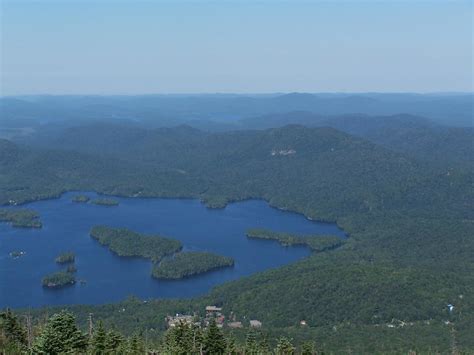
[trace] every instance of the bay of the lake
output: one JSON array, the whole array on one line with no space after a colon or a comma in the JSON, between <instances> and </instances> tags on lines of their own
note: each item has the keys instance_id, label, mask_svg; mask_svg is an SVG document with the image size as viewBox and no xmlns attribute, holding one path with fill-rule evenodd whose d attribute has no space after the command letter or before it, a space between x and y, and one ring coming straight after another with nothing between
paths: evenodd
<instances>
[{"instance_id":1,"label":"bay of the lake","mask_svg":"<svg viewBox=\"0 0 474 355\"><path fill-rule=\"evenodd\" d=\"M0 223L0 308L35 307L47 305L80 304L98 304L116 302L132 295L142 298L184 298L205 294L215 285L297 261L309 255L310 251L305 247L284 247L273 241L248 239L244 233L251 228L263 228L275 231L299 234L324 235L332 234L345 238L344 232L334 224L313 222L298 214L271 208L265 201L253 200L229 204L225 209L209 209L198 200L175 199L113 198L119 201L119 206L112 207L72 202L72 197L79 194L95 198L99 195L92 192L67 192L58 199L38 201L23 206L6 208L31 208L38 212L43 225L42 229L30 229L14 228L8 223ZM100 224L115 227L125 227L144 234L155 234L179 240L184 244L184 250L208 251L234 258L236 266L217 270L197 276L173 281L156 280L151 277L151 262L147 259L118 257L89 236L90 227ZM87 282L56 290L45 289L41 285L41 280L45 275L65 267L55 264L55 257L63 251L73 251L76 255L77 278ZM13 251L23 251L27 254L15 259L8 255Z\"/></svg>"}]
</instances>

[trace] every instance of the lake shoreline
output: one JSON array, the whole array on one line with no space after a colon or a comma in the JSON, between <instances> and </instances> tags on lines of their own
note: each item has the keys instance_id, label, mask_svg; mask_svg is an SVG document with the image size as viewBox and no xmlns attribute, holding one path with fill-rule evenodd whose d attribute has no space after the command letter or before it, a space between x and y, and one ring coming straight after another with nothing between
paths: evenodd
<instances>
[{"instance_id":1,"label":"lake shoreline","mask_svg":"<svg viewBox=\"0 0 474 355\"><path fill-rule=\"evenodd\" d=\"M75 304L107 304L119 302L131 294L141 299L188 299L207 295L216 287L254 274L292 264L310 256L312 251L306 246L286 248L278 244L260 240L248 240L244 233L249 228L260 227L307 235L322 235L335 233L341 238L346 238L346 234L336 224L311 222L301 214L275 208L264 200L246 200L228 204L226 208L210 209L199 199L190 198L186 199L126 197L116 197L120 202L119 206L112 208L71 202L78 190L65 193L59 198L32 202L28 207L36 210L44 221L45 227L41 230L26 231L14 229L7 225L0 224L0 231L4 231L8 250L25 250L29 258L16 259L15 266L0 258L0 267L14 270L18 284L9 295L0 295L1 307L20 308ZM101 224L116 228L125 228L147 235L161 235L181 241L183 245L183 252L193 251L208 252L233 258L236 265L174 280L152 278L150 274L153 264L150 260L137 257L126 257L118 256L89 236L91 227ZM37 289L41 277L54 271L52 260L62 252L73 249L78 257L77 280L86 279L87 283L77 287L69 287L57 290L52 297L50 292L44 293ZM93 191L78 191L93 199L100 195ZM12 285L10 274L14 271L5 271L7 276L1 283ZM31 299L14 295L30 289Z\"/></svg>"}]
</instances>

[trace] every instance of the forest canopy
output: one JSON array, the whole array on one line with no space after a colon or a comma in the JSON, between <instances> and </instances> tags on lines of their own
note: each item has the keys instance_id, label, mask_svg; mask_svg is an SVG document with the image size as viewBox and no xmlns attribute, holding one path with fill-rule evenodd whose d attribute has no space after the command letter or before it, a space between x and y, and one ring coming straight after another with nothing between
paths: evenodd
<instances>
[{"instance_id":1,"label":"forest canopy","mask_svg":"<svg viewBox=\"0 0 474 355\"><path fill-rule=\"evenodd\" d=\"M207 252L182 252L175 255L171 258L164 259L161 263L153 265L152 276L159 279L179 279L211 271L219 268L233 266L235 261L231 258Z\"/></svg>"}]
</instances>

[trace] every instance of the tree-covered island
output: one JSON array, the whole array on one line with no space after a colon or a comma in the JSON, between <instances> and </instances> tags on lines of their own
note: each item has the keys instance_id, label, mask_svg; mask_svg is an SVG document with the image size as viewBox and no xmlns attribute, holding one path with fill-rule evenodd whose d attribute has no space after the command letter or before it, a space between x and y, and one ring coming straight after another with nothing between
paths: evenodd
<instances>
[{"instance_id":1,"label":"tree-covered island","mask_svg":"<svg viewBox=\"0 0 474 355\"><path fill-rule=\"evenodd\" d=\"M284 246L290 246L303 245L307 246L312 250L316 252L320 252L333 249L338 247L345 243L345 240L339 237L331 235L304 236L300 236L288 233L279 232L263 229L249 229L246 233L248 238L258 239L273 240L277 241Z\"/></svg>"},{"instance_id":2,"label":"tree-covered island","mask_svg":"<svg viewBox=\"0 0 474 355\"><path fill-rule=\"evenodd\" d=\"M139 257L151 259L154 262L159 262L163 257L171 255L181 250L182 246L181 242L155 235L143 235L125 228L115 228L104 226L94 226L89 233L91 237L99 241L99 243L109 248L113 252L119 256L132 257Z\"/></svg>"},{"instance_id":3,"label":"tree-covered island","mask_svg":"<svg viewBox=\"0 0 474 355\"><path fill-rule=\"evenodd\" d=\"M0 209L0 222L10 222L13 227L22 228L41 228L42 224L39 218L39 214L35 211L28 209Z\"/></svg>"},{"instance_id":4,"label":"tree-covered island","mask_svg":"<svg viewBox=\"0 0 474 355\"><path fill-rule=\"evenodd\" d=\"M90 201L94 204L96 205L112 207L113 206L117 206L119 205L119 201L109 198L98 198Z\"/></svg>"},{"instance_id":5,"label":"tree-covered island","mask_svg":"<svg viewBox=\"0 0 474 355\"><path fill-rule=\"evenodd\" d=\"M174 257L163 260L161 263L153 265L152 276L159 279L179 279L207 272L219 268L233 266L235 261L231 258L207 252L185 252L176 254Z\"/></svg>"},{"instance_id":6,"label":"tree-covered island","mask_svg":"<svg viewBox=\"0 0 474 355\"><path fill-rule=\"evenodd\" d=\"M88 196L84 195L77 195L72 198L72 202L79 203L86 203L90 201L90 198Z\"/></svg>"},{"instance_id":7,"label":"tree-covered island","mask_svg":"<svg viewBox=\"0 0 474 355\"><path fill-rule=\"evenodd\" d=\"M47 275L42 279L42 283L43 287L56 289L68 286L75 284L76 280L74 275L72 272L58 271L60 272L55 272L51 274Z\"/></svg>"},{"instance_id":8,"label":"tree-covered island","mask_svg":"<svg viewBox=\"0 0 474 355\"><path fill-rule=\"evenodd\" d=\"M64 252L60 254L55 258L55 262L60 264L73 263L74 263L75 259L75 255L74 253L69 251L70 252Z\"/></svg>"}]
</instances>

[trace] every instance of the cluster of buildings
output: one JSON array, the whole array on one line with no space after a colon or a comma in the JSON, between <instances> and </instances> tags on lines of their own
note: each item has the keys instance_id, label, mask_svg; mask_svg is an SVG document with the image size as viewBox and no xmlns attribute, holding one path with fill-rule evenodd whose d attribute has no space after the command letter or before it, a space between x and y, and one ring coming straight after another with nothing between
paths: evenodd
<instances>
[{"instance_id":1,"label":"cluster of buildings","mask_svg":"<svg viewBox=\"0 0 474 355\"><path fill-rule=\"evenodd\" d=\"M218 327L223 328L224 326L235 329L245 327L241 321L237 321L235 314L231 312L228 320L226 322L226 318L222 311L221 307L214 306L206 306L205 311L205 316L203 320L199 316L195 315L176 314L175 316L167 316L165 320L166 320L168 328L175 327L181 323L203 327L207 327L213 318L216 322ZM260 328L263 324L258 320L249 320L249 327L256 328Z\"/></svg>"},{"instance_id":2,"label":"cluster of buildings","mask_svg":"<svg viewBox=\"0 0 474 355\"><path fill-rule=\"evenodd\" d=\"M178 325L182 323L191 325L192 324L199 326L201 325L201 323L197 317L198 316L187 315L183 315L178 313L174 316L167 316L166 319L167 325L169 328L178 326Z\"/></svg>"}]
</instances>

